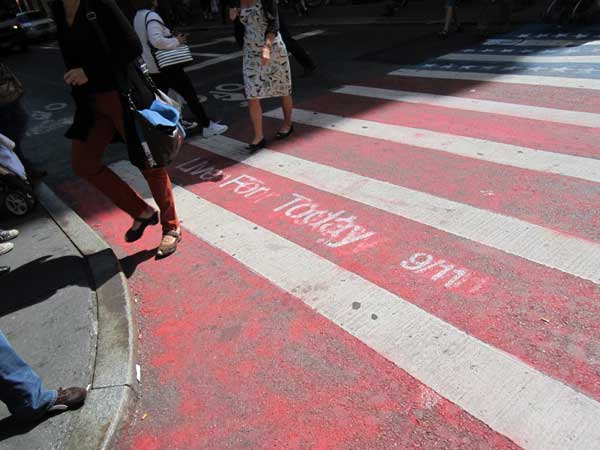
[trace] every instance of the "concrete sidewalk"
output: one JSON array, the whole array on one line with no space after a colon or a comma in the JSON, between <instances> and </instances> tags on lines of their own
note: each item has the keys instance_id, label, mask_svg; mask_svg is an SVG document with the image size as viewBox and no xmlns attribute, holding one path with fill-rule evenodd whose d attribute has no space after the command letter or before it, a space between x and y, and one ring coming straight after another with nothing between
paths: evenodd
<instances>
[{"instance_id":1,"label":"concrete sidewalk","mask_svg":"<svg viewBox=\"0 0 600 450\"><path fill-rule=\"evenodd\" d=\"M18 228L21 236L14 240L15 249L0 258L0 265L11 265L12 271L0 278L0 326L16 350L40 375L48 389L75 386L91 387L88 400L80 410L61 414L32 425L18 426L11 420L5 406L0 403L0 450L60 449L84 450L111 448L113 440L135 397L135 374L134 351L127 285L115 255L102 240L43 184L36 190L41 204L31 213L22 219L0 216L0 229Z\"/></svg>"}]
</instances>

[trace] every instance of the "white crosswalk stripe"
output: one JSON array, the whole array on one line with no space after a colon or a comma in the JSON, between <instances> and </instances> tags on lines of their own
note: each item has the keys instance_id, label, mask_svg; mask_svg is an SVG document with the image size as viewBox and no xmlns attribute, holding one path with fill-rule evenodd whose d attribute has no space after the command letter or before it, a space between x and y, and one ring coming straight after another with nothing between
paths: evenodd
<instances>
[{"instance_id":1,"label":"white crosswalk stripe","mask_svg":"<svg viewBox=\"0 0 600 450\"><path fill-rule=\"evenodd\" d=\"M522 56L512 55L490 54L472 54L452 53L438 57L439 60L458 61L496 62L534 63L585 63L592 64L600 62L600 57L591 55L563 56Z\"/></svg>"},{"instance_id":2,"label":"white crosswalk stripe","mask_svg":"<svg viewBox=\"0 0 600 450\"><path fill-rule=\"evenodd\" d=\"M500 46L532 46L555 47L578 46L600 46L600 40L588 41L561 39L550 39L546 40L536 39L489 39L483 42L483 45Z\"/></svg>"},{"instance_id":3,"label":"white crosswalk stripe","mask_svg":"<svg viewBox=\"0 0 600 450\"><path fill-rule=\"evenodd\" d=\"M523 447L535 450L591 449L600 447L600 403L541 373L517 359L474 338L384 289L274 233L176 186L173 192L187 230L237 260L285 291L295 296L421 381L477 418ZM152 198L147 185L139 172L128 164L116 163L112 168L147 198ZM357 299L365 306L357 312L351 304ZM382 319L377 321L370 320L371 311L377 311ZM319 286L319 297L312 295L315 286Z\"/></svg>"},{"instance_id":4,"label":"white crosswalk stripe","mask_svg":"<svg viewBox=\"0 0 600 450\"><path fill-rule=\"evenodd\" d=\"M393 142L434 150L505 165L531 170L569 176L600 183L600 160L544 151L515 145L489 141L482 139L437 132L424 129L399 126L361 119L348 118L340 116L298 109L294 109L294 120L299 123L363 136L386 140ZM266 117L283 118L280 110L266 112Z\"/></svg>"},{"instance_id":5,"label":"white crosswalk stripe","mask_svg":"<svg viewBox=\"0 0 600 450\"><path fill-rule=\"evenodd\" d=\"M467 72L463 72L432 70L426 70L402 68L391 72L390 75L409 77L443 79L468 80L515 84L522 84L538 86L547 86L567 88L578 88L590 90L600 90L600 80L596 79L587 79L560 77L525 75L509 75L493 73Z\"/></svg>"},{"instance_id":6,"label":"white crosswalk stripe","mask_svg":"<svg viewBox=\"0 0 600 450\"><path fill-rule=\"evenodd\" d=\"M336 89L332 92L381 99L451 108L488 113L567 124L591 127L600 127L600 114L574 111L500 102L424 93L384 89L362 86L356 86L350 85Z\"/></svg>"}]
</instances>

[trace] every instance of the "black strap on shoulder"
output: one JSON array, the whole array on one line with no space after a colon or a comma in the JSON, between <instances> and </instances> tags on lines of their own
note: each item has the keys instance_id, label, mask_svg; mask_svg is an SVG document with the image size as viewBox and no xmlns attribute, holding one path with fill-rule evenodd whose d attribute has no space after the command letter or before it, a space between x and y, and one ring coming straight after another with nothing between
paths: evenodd
<instances>
[{"instance_id":1,"label":"black strap on shoulder","mask_svg":"<svg viewBox=\"0 0 600 450\"><path fill-rule=\"evenodd\" d=\"M102 47L106 55L110 58L111 54L110 48L106 37L103 31L98 23L97 16L96 12L89 7L88 0L82 0L81 5L84 9L86 19L89 23L92 28Z\"/></svg>"},{"instance_id":2,"label":"black strap on shoulder","mask_svg":"<svg viewBox=\"0 0 600 450\"><path fill-rule=\"evenodd\" d=\"M155 51L158 49L151 44L149 35L148 30L148 24L154 22L156 22L160 24L164 27L168 29L168 28L163 21L156 19L156 18L148 20L149 15L154 11L148 11L145 16L144 19L145 27L147 42L151 51Z\"/></svg>"}]
</instances>

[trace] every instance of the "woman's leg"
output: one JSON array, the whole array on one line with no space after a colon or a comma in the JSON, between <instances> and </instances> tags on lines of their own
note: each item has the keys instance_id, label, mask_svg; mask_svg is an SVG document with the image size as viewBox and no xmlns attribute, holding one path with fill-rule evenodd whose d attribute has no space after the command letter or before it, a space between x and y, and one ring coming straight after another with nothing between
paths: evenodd
<instances>
[{"instance_id":1,"label":"woman's leg","mask_svg":"<svg viewBox=\"0 0 600 450\"><path fill-rule=\"evenodd\" d=\"M126 183L111 170L102 163L102 156L108 145L112 140L115 134L116 128L113 122L113 116L118 115L122 118L122 111L118 94L113 93L98 94L96 98L96 112L95 123L85 142L74 140L72 147L72 165L75 173L86 180L111 200L114 204L127 213L133 218L149 216L153 213L152 208ZM117 112L114 108L119 108Z\"/></svg>"},{"instance_id":2,"label":"woman's leg","mask_svg":"<svg viewBox=\"0 0 600 450\"><path fill-rule=\"evenodd\" d=\"M263 140L264 136L263 132L262 117L262 110L260 102L260 99L253 98L255 99L248 99L248 107L252 124L254 131L254 138L251 144L257 144Z\"/></svg>"},{"instance_id":3,"label":"woman's leg","mask_svg":"<svg viewBox=\"0 0 600 450\"><path fill-rule=\"evenodd\" d=\"M142 170L142 173L146 180L149 186L154 199L160 210L160 220L164 233L170 231L179 229L179 224L175 209L175 204L170 179L166 168L162 167ZM123 136L125 135L124 124L120 100L116 94L111 100L111 108L112 112L111 117L113 127L113 135L115 129ZM155 211L144 202L147 208L146 213L135 217L149 218ZM132 228L135 229L141 224L137 220Z\"/></svg>"},{"instance_id":4,"label":"woman's leg","mask_svg":"<svg viewBox=\"0 0 600 450\"><path fill-rule=\"evenodd\" d=\"M160 221L162 226L163 234L166 234L171 231L179 231L179 223L175 207L175 202L172 189L172 185L166 167L156 168L143 170L142 172L151 190L153 197L160 209Z\"/></svg>"},{"instance_id":5,"label":"woman's leg","mask_svg":"<svg viewBox=\"0 0 600 450\"><path fill-rule=\"evenodd\" d=\"M291 95L289 95L281 98L282 103L282 107L284 119L283 120L283 124L280 130L281 133L287 133L292 126L292 115L293 103Z\"/></svg>"},{"instance_id":6,"label":"woman's leg","mask_svg":"<svg viewBox=\"0 0 600 450\"><path fill-rule=\"evenodd\" d=\"M210 120L206 114L204 109L198 98L197 94L189 77L180 66L175 68L166 68L162 73L168 80L169 86L177 92L184 98L192 112L196 117L200 126L204 128L208 127L210 124Z\"/></svg>"}]
</instances>

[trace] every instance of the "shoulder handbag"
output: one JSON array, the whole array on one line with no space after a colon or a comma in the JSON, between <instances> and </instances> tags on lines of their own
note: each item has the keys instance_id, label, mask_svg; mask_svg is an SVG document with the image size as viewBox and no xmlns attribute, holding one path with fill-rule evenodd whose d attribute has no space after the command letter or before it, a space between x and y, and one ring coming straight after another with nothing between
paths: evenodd
<instances>
[{"instance_id":1,"label":"shoulder handbag","mask_svg":"<svg viewBox=\"0 0 600 450\"><path fill-rule=\"evenodd\" d=\"M186 45L182 45L170 50L161 50L154 47L151 43L148 34L148 24L152 22L157 22L166 28L166 25L158 19L147 20L152 11L147 12L144 20L147 40L149 47L159 69L163 69L167 67L176 66L185 66L191 64L193 61L193 57L190 48Z\"/></svg>"},{"instance_id":2,"label":"shoulder handbag","mask_svg":"<svg viewBox=\"0 0 600 450\"><path fill-rule=\"evenodd\" d=\"M134 117L137 134L149 167L161 167L169 165L176 157L185 139L185 132L181 123L181 105L159 90L151 79L147 70L143 70L135 63L133 70L140 77L135 81L145 84L137 90L147 89L152 92L154 99L149 103L142 100L143 95L135 91L136 82L131 82L127 92L120 92L126 98L128 106ZM106 54L111 54L107 39L97 20L96 12L89 10L89 6L86 0L82 3L86 9L86 17ZM123 77L113 68L117 79Z\"/></svg>"},{"instance_id":3,"label":"shoulder handbag","mask_svg":"<svg viewBox=\"0 0 600 450\"><path fill-rule=\"evenodd\" d=\"M16 76L4 63L0 63L0 107L9 105L21 98L24 93L24 89L22 84Z\"/></svg>"}]
</instances>

